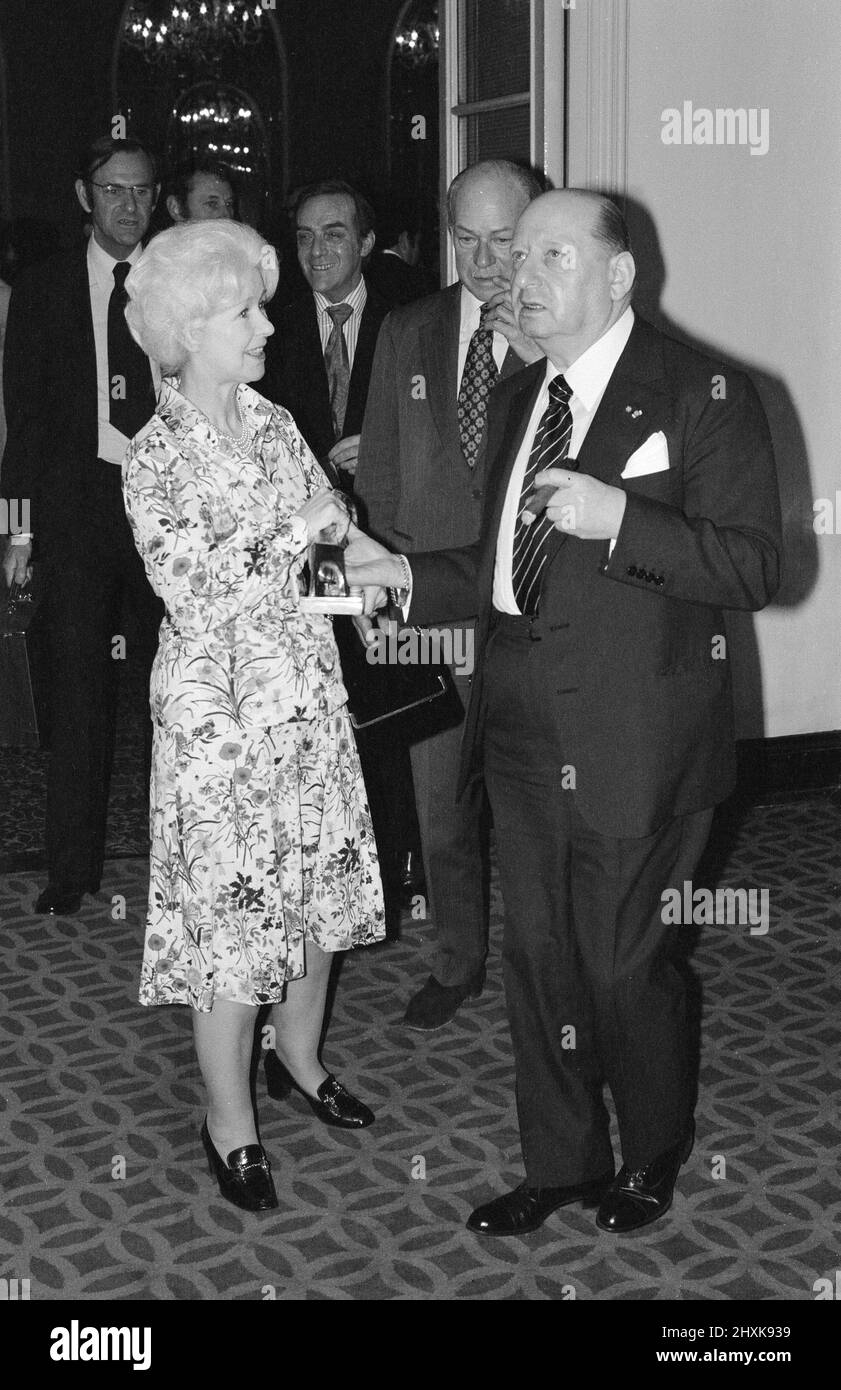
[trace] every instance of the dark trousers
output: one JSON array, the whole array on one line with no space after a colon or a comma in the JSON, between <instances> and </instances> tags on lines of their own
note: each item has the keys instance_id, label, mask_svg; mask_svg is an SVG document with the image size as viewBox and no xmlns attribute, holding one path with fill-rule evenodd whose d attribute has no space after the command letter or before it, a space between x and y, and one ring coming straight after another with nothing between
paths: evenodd
<instances>
[{"instance_id":1,"label":"dark trousers","mask_svg":"<svg viewBox=\"0 0 841 1390\"><path fill-rule=\"evenodd\" d=\"M380 861L380 870L389 899L397 893L399 872L402 858L410 851L417 855L420 848L408 747L399 717L356 730L356 738Z\"/></svg>"},{"instance_id":2,"label":"dark trousers","mask_svg":"<svg viewBox=\"0 0 841 1390\"><path fill-rule=\"evenodd\" d=\"M663 924L661 892L692 878L708 837L712 810L678 817L641 839L606 837L581 818L560 732L546 714L545 675L538 680L536 647L528 635L528 619L501 619L490 638L486 670L485 774L496 830L505 913L503 972L516 1065L518 1114L527 1180L534 1186L570 1185L612 1170L613 1158L602 1085L608 1082L618 1116L623 1162L636 1169L681 1140L689 1120L694 1091L685 981L675 959L680 927Z\"/></svg>"},{"instance_id":3,"label":"dark trousers","mask_svg":"<svg viewBox=\"0 0 841 1390\"><path fill-rule=\"evenodd\" d=\"M61 527L56 517L41 538L40 562L45 569L48 612L51 753L47 787L46 848L50 882L63 888L83 890L99 886L104 857L109 784L113 757L118 676L128 657L140 660L148 678L164 607L150 588L125 515L119 466L96 459L80 470L77 503ZM151 727L147 701L144 714L150 746Z\"/></svg>"},{"instance_id":4,"label":"dark trousers","mask_svg":"<svg viewBox=\"0 0 841 1390\"><path fill-rule=\"evenodd\" d=\"M436 947L431 970L440 985L451 986L462 984L484 965L488 942L487 827L484 814L484 793L480 783L471 787L460 800L456 796L464 713L457 723L411 746L411 757L429 906L436 933ZM464 708L470 695L467 680L456 679L454 683Z\"/></svg>"}]
</instances>

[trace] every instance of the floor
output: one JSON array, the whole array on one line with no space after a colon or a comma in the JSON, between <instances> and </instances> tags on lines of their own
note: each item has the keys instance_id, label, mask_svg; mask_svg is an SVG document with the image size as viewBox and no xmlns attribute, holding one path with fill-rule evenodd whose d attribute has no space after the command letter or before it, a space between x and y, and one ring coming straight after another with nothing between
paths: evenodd
<instances>
[{"instance_id":1,"label":"floor","mask_svg":"<svg viewBox=\"0 0 841 1390\"><path fill-rule=\"evenodd\" d=\"M39 847L44 754L1 758L0 1029L3 1074L0 1233L3 1274L30 1279L31 1299L420 1300L813 1300L817 1280L831 1278L838 1265L841 1198L838 1176L839 841L841 806L833 797L722 812L702 883L768 890L768 931L733 924L684 929L701 1025L701 1077L696 1144L666 1221L620 1241L597 1231L591 1212L559 1210L537 1234L509 1241L482 1241L463 1228L473 1205L521 1180L511 1050L500 981L501 908L495 879L487 991L436 1035L411 1034L399 1022L405 1001L424 979L431 924L405 913L399 938L345 958L338 983L324 1061L378 1113L378 1124L358 1135L322 1128L300 1099L269 1101L260 1069L255 1082L263 1139L273 1163L281 1204L277 1212L249 1216L222 1202L201 1161L202 1090L185 1009L140 1009L136 996L147 874L138 740L123 736L116 774L109 857L102 889L76 917L55 921L30 914L42 876Z\"/></svg>"}]
</instances>

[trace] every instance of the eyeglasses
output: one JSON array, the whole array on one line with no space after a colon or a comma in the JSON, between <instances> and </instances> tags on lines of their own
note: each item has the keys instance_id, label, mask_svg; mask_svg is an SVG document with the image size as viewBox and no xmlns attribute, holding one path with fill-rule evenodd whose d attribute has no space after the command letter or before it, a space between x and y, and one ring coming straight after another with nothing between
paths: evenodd
<instances>
[{"instance_id":1,"label":"eyeglasses","mask_svg":"<svg viewBox=\"0 0 841 1390\"><path fill-rule=\"evenodd\" d=\"M146 202L151 200L154 190L153 186L147 185L124 185L109 183L104 184L91 180L92 186L102 189L108 199L117 200L130 193L134 195L138 202Z\"/></svg>"}]
</instances>

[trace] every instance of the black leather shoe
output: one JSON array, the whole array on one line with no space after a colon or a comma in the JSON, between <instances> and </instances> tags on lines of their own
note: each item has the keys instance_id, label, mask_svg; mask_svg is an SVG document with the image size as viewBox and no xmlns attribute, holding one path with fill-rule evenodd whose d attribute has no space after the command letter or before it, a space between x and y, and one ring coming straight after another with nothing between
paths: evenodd
<instances>
[{"instance_id":1,"label":"black leather shoe","mask_svg":"<svg viewBox=\"0 0 841 1390\"><path fill-rule=\"evenodd\" d=\"M423 987L411 998L402 1021L410 1028L419 1031L433 1031L447 1024L454 1017L463 1001L481 996L484 986L485 972L482 968L463 984L452 986L442 986L431 974Z\"/></svg>"},{"instance_id":2,"label":"black leather shoe","mask_svg":"<svg viewBox=\"0 0 841 1390\"><path fill-rule=\"evenodd\" d=\"M424 871L421 857L417 850L410 849L403 852L399 857L398 863L397 882L402 903L406 906L411 906L413 898L417 895L423 895L426 889Z\"/></svg>"},{"instance_id":3,"label":"black leather shoe","mask_svg":"<svg viewBox=\"0 0 841 1390\"><path fill-rule=\"evenodd\" d=\"M310 1096L295 1080L273 1050L268 1050L265 1059L265 1072L268 1094L272 1099L281 1100L286 1098L294 1088L302 1095L318 1119L326 1125L348 1129L360 1129L371 1125L376 1117L369 1108L355 1098L332 1074L328 1075L318 1089L315 1097Z\"/></svg>"},{"instance_id":4,"label":"black leather shoe","mask_svg":"<svg viewBox=\"0 0 841 1390\"><path fill-rule=\"evenodd\" d=\"M474 1210L466 1223L467 1229L484 1235L499 1236L521 1235L537 1230L551 1213L563 1206L580 1202L586 1207L596 1206L611 1183L613 1176L612 1172L584 1183L567 1186L536 1188L523 1183L512 1191Z\"/></svg>"},{"instance_id":5,"label":"black leather shoe","mask_svg":"<svg viewBox=\"0 0 841 1390\"><path fill-rule=\"evenodd\" d=\"M83 896L83 890L77 889L64 889L49 883L36 900L34 911L40 914L52 914L58 916L65 916L72 915L80 910Z\"/></svg>"},{"instance_id":6,"label":"black leather shoe","mask_svg":"<svg viewBox=\"0 0 841 1390\"><path fill-rule=\"evenodd\" d=\"M610 1187L599 1207L596 1222L601 1229L614 1234L623 1234L652 1223L665 1214L671 1206L675 1184L680 1168L689 1158L694 1142L694 1123L681 1143L666 1151L642 1169L632 1171L623 1165Z\"/></svg>"},{"instance_id":7,"label":"black leather shoe","mask_svg":"<svg viewBox=\"0 0 841 1390\"><path fill-rule=\"evenodd\" d=\"M278 1201L267 1156L261 1145L251 1144L232 1151L228 1155L227 1164L223 1161L211 1140L205 1118L201 1132L201 1138L208 1159L209 1171L217 1180L221 1196L243 1210L259 1211L277 1208Z\"/></svg>"}]
</instances>

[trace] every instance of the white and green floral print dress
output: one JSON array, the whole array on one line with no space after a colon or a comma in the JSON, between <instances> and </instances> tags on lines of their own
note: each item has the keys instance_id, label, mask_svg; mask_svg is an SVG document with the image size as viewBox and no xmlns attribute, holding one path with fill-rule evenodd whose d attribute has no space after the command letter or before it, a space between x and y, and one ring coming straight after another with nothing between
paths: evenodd
<instances>
[{"instance_id":1,"label":"white and green floral print dress","mask_svg":"<svg viewBox=\"0 0 841 1390\"><path fill-rule=\"evenodd\" d=\"M208 1012L217 998L256 1005L280 1000L285 980L303 975L306 938L330 952L372 943L384 936L383 902L371 822L330 620L299 611L296 580L307 554L306 524L295 513L310 495L330 485L287 413L243 385L237 391L247 435L240 446L223 436L165 378L155 415L132 443L123 464L126 510L150 583L167 605L149 691L155 733L150 805L151 869L148 921L140 991L142 1004L184 1003Z\"/></svg>"}]
</instances>

